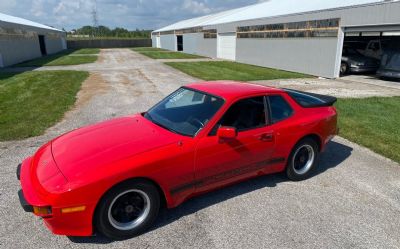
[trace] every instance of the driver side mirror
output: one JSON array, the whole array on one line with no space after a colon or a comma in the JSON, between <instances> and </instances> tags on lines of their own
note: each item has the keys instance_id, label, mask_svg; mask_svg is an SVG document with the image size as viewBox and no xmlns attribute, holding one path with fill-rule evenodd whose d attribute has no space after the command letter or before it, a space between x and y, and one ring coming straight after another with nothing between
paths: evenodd
<instances>
[{"instance_id":1,"label":"driver side mirror","mask_svg":"<svg viewBox=\"0 0 400 249\"><path fill-rule=\"evenodd\" d=\"M217 132L217 136L220 138L225 139L233 139L237 137L237 132L236 128L232 127L220 126Z\"/></svg>"}]
</instances>

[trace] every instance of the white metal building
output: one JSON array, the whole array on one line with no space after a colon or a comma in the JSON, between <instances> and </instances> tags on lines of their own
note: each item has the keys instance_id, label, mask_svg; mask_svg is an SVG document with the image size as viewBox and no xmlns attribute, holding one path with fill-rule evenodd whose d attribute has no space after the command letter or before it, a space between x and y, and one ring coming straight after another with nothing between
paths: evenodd
<instances>
[{"instance_id":1,"label":"white metal building","mask_svg":"<svg viewBox=\"0 0 400 249\"><path fill-rule=\"evenodd\" d=\"M270 0L258 4L201 17L185 20L157 30L152 33L153 46L175 51L179 51L211 57L291 71L332 78L338 77L344 40L350 37L358 36L367 39L376 39L384 36L388 39L400 35L400 0Z\"/></svg>"},{"instance_id":2,"label":"white metal building","mask_svg":"<svg viewBox=\"0 0 400 249\"><path fill-rule=\"evenodd\" d=\"M24 19L3 14L0 13L0 68L8 66L39 57L44 55L56 53L67 48L66 39L66 35L63 31L44 25Z\"/></svg>"}]
</instances>

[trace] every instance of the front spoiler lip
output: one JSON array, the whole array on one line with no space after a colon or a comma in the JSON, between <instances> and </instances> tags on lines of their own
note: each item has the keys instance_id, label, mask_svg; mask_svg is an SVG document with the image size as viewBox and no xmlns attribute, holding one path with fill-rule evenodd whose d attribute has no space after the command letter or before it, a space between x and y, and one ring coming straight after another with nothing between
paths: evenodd
<instances>
[{"instance_id":1,"label":"front spoiler lip","mask_svg":"<svg viewBox=\"0 0 400 249\"><path fill-rule=\"evenodd\" d=\"M20 203L25 212L33 212L33 206L29 204L26 200L22 190L21 188L18 192L18 195ZM17 178L20 182L21 170L22 164L19 164L16 171Z\"/></svg>"},{"instance_id":2,"label":"front spoiler lip","mask_svg":"<svg viewBox=\"0 0 400 249\"><path fill-rule=\"evenodd\" d=\"M23 194L23 193L22 189L18 191L19 200L21 205L25 212L31 212L32 214L33 210L33 206L28 203L25 198Z\"/></svg>"},{"instance_id":3,"label":"front spoiler lip","mask_svg":"<svg viewBox=\"0 0 400 249\"><path fill-rule=\"evenodd\" d=\"M16 173L18 181L19 179L20 181L21 170L22 164L19 164L17 167Z\"/></svg>"}]
</instances>

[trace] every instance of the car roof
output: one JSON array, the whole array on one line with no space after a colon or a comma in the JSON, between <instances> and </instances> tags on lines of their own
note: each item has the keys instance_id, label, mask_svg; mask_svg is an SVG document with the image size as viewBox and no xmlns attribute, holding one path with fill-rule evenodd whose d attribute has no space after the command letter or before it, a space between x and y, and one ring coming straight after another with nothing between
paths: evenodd
<instances>
[{"instance_id":1,"label":"car roof","mask_svg":"<svg viewBox=\"0 0 400 249\"><path fill-rule=\"evenodd\" d=\"M221 97L225 99L233 99L242 96L257 94L280 93L284 93L284 90L277 88L264 86L245 82L233 81L209 81L205 82L199 82L190 84L185 86L193 89L204 92Z\"/></svg>"}]
</instances>

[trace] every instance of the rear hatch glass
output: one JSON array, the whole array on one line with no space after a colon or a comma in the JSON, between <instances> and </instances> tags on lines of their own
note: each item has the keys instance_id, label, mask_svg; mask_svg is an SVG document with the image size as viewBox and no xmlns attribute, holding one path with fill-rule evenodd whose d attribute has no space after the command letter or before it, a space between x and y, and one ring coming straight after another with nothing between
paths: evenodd
<instances>
[{"instance_id":1,"label":"rear hatch glass","mask_svg":"<svg viewBox=\"0 0 400 249\"><path fill-rule=\"evenodd\" d=\"M287 93L293 99L301 106L307 108L321 107L332 106L337 100L337 98L333 97L334 96L322 95L313 93L303 92L295 90L289 89L284 89Z\"/></svg>"}]
</instances>

